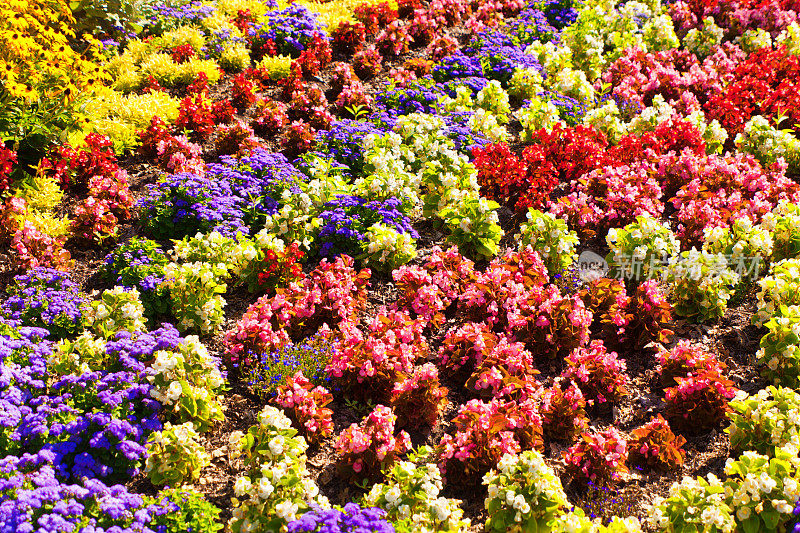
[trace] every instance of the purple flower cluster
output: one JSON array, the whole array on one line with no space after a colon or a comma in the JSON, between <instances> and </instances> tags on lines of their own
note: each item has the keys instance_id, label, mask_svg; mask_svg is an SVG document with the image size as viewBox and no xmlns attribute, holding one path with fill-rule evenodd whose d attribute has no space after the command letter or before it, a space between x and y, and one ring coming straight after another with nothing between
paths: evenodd
<instances>
[{"instance_id":1,"label":"purple flower cluster","mask_svg":"<svg viewBox=\"0 0 800 533\"><path fill-rule=\"evenodd\" d=\"M8 289L9 296L0 307L0 315L12 325L47 328L53 337L62 338L81 330L84 322L83 309L87 302L86 298L67 273L48 268L38 267L15 277L14 282Z\"/></svg>"},{"instance_id":2,"label":"purple flower cluster","mask_svg":"<svg viewBox=\"0 0 800 533\"><path fill-rule=\"evenodd\" d=\"M547 42L557 38L558 30L551 21L549 12L541 10L542 5L535 5L520 12L518 16L507 21L506 30L515 40L515 44L526 46L536 40ZM561 0L545 0L545 4L552 9L553 19L563 18L567 12L577 14L576 10L565 11L560 6Z\"/></svg>"},{"instance_id":3,"label":"purple flower cluster","mask_svg":"<svg viewBox=\"0 0 800 533\"><path fill-rule=\"evenodd\" d=\"M465 54L478 59L483 68L483 74L486 78L506 83L513 75L516 68L531 68L543 71L535 55L525 54L526 45L520 44L516 37L497 30L488 30L477 34L474 42L464 49Z\"/></svg>"},{"instance_id":4,"label":"purple flower cluster","mask_svg":"<svg viewBox=\"0 0 800 533\"><path fill-rule=\"evenodd\" d=\"M407 233L413 238L418 238L418 234L413 228L408 217L399 209L403 202L397 198L369 201L359 196L339 195L336 200L324 204L325 211L319 216L323 222L315 244L319 247L319 255L324 258L329 258L344 254L356 256L362 252L362 244L367 241L366 232L373 224L380 223L393 228L399 233Z\"/></svg>"},{"instance_id":5,"label":"purple flower cluster","mask_svg":"<svg viewBox=\"0 0 800 533\"><path fill-rule=\"evenodd\" d=\"M550 24L557 29L560 30L574 23L577 19L578 13L574 6L573 0L540 0L535 3L542 10Z\"/></svg>"},{"instance_id":6,"label":"purple flower cluster","mask_svg":"<svg viewBox=\"0 0 800 533\"><path fill-rule=\"evenodd\" d=\"M263 44L270 40L274 42L281 54L297 57L313 39L315 34L327 39L327 34L317 20L317 15L303 6L296 4L292 4L284 10L267 11L267 23L254 25L248 29L252 47L255 51Z\"/></svg>"},{"instance_id":7,"label":"purple flower cluster","mask_svg":"<svg viewBox=\"0 0 800 533\"><path fill-rule=\"evenodd\" d=\"M259 149L240 159L230 156L220 156L221 164L209 164L208 178L227 185L238 200L241 221L249 227L249 232L253 233L260 229L259 225L266 215L274 214L278 210L283 193L288 190L292 194L298 194L300 190L299 184L303 178L302 173L281 154Z\"/></svg>"},{"instance_id":8,"label":"purple flower cluster","mask_svg":"<svg viewBox=\"0 0 800 533\"><path fill-rule=\"evenodd\" d=\"M104 263L100 270L101 274L108 283L129 288L136 288L140 294L140 299L145 309L145 316L152 320L161 315L165 315L168 311L168 289L162 285L164 279L164 267L168 263L168 259L162 248L155 241L135 237L125 243L120 245L112 252L106 256Z\"/></svg>"},{"instance_id":9,"label":"purple flower cluster","mask_svg":"<svg viewBox=\"0 0 800 533\"><path fill-rule=\"evenodd\" d=\"M201 232L218 231L224 235L232 236L239 232L248 233L242 218L243 199L234 193L229 182L189 173L178 173L166 177L154 185L148 185L149 194L138 201L137 206L142 208L144 224L152 236L158 239L178 239Z\"/></svg>"},{"instance_id":10,"label":"purple flower cluster","mask_svg":"<svg viewBox=\"0 0 800 533\"><path fill-rule=\"evenodd\" d=\"M326 156L347 167L350 175L354 177L363 174L363 139L369 134L383 135L384 131L369 122L344 119L333 123L329 130L323 130L317 133L318 150Z\"/></svg>"},{"instance_id":11,"label":"purple flower cluster","mask_svg":"<svg viewBox=\"0 0 800 533\"><path fill-rule=\"evenodd\" d=\"M472 77L483 77L483 68L479 57L466 55L460 51L442 59L432 70L432 74L435 80L439 82L443 82L454 79Z\"/></svg>"},{"instance_id":12,"label":"purple flower cluster","mask_svg":"<svg viewBox=\"0 0 800 533\"><path fill-rule=\"evenodd\" d=\"M435 103L443 96L448 94L443 85L437 84L431 76L426 76L420 79L411 81L404 87L393 87L389 85L377 94L375 102L378 107L387 114L394 117L415 113L436 114Z\"/></svg>"},{"instance_id":13,"label":"purple flower cluster","mask_svg":"<svg viewBox=\"0 0 800 533\"><path fill-rule=\"evenodd\" d=\"M232 34L231 30L227 28L224 28L219 30L214 31L207 37L205 45L203 49L208 57L219 58L225 47L236 43L247 44L247 39Z\"/></svg>"},{"instance_id":14,"label":"purple flower cluster","mask_svg":"<svg viewBox=\"0 0 800 533\"><path fill-rule=\"evenodd\" d=\"M445 123L447 136L454 141L457 150L468 156L471 154L473 146L483 146L492 142L482 134L475 132L466 124L474 112L456 112L442 117Z\"/></svg>"},{"instance_id":15,"label":"purple flower cluster","mask_svg":"<svg viewBox=\"0 0 800 533\"><path fill-rule=\"evenodd\" d=\"M178 510L176 505L164 500L160 501L130 493L125 487L118 485L109 486L98 480L85 478L73 485L60 481L53 466L56 459L52 452L42 451L33 454L27 453L19 457L8 456L0 460L0 533L49 533L78 531L85 533L160 533L150 527L158 517Z\"/></svg>"},{"instance_id":16,"label":"purple flower cluster","mask_svg":"<svg viewBox=\"0 0 800 533\"><path fill-rule=\"evenodd\" d=\"M166 31L174 29L180 26L189 25L198 25L205 19L212 16L215 12L216 8L199 0L196 0L180 6L173 7L172 3L166 3L160 4L154 3L146 8L151 14L148 21L149 23L148 32L160 35Z\"/></svg>"},{"instance_id":17,"label":"purple flower cluster","mask_svg":"<svg viewBox=\"0 0 800 533\"><path fill-rule=\"evenodd\" d=\"M576 99L566 96L553 93L542 93L539 96L549 100L558 110L560 118L565 121L568 125L573 126L580 124L588 109L587 106Z\"/></svg>"},{"instance_id":18,"label":"purple flower cluster","mask_svg":"<svg viewBox=\"0 0 800 533\"><path fill-rule=\"evenodd\" d=\"M315 508L287 525L288 533L310 533L314 532L323 533L394 533L395 529L389 522L384 519L386 512L378 508L362 508L354 503L347 503L343 510Z\"/></svg>"},{"instance_id":19,"label":"purple flower cluster","mask_svg":"<svg viewBox=\"0 0 800 533\"><path fill-rule=\"evenodd\" d=\"M183 341L171 325L148 334L119 333L113 341L107 343L105 356L91 364L89 372L59 376L47 366L52 354L51 344L40 339L48 333L40 329L24 328L17 331L4 325L0 339L0 450L0 456L43 450L52 453L54 470L61 479L102 478L122 479L138 472L138 467L146 457L145 442L150 433L162 427L157 415L162 406L150 397L151 386L145 379L147 368L143 362L152 358L156 350L176 348Z\"/></svg>"},{"instance_id":20,"label":"purple flower cluster","mask_svg":"<svg viewBox=\"0 0 800 533\"><path fill-rule=\"evenodd\" d=\"M211 164L205 177L189 173L174 174L149 187L149 195L139 201L147 228L155 238L180 238L202 232L218 231L227 236L250 233L256 221L277 211L282 193L287 189L295 193L299 192L298 182L302 175L283 155L257 149L250 155L239 160L230 156L220 157L221 163Z\"/></svg>"}]
</instances>

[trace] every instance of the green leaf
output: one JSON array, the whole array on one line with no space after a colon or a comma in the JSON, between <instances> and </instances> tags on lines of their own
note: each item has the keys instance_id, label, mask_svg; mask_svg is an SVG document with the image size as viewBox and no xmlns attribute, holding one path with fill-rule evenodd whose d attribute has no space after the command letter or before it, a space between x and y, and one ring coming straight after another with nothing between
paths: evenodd
<instances>
[{"instance_id":1,"label":"green leaf","mask_svg":"<svg viewBox=\"0 0 800 533\"><path fill-rule=\"evenodd\" d=\"M760 529L761 520L756 516L754 515L749 518L741 523L744 533L758 533Z\"/></svg>"},{"instance_id":2,"label":"green leaf","mask_svg":"<svg viewBox=\"0 0 800 533\"><path fill-rule=\"evenodd\" d=\"M780 514L776 510L772 509L770 510L766 510L761 513L760 516L763 520L769 530L775 530L780 522Z\"/></svg>"}]
</instances>

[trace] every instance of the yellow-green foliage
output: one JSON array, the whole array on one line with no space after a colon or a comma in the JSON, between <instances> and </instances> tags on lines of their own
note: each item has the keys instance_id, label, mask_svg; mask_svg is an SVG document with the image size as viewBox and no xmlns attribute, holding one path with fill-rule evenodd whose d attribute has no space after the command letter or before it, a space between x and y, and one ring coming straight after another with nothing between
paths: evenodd
<instances>
[{"instance_id":1,"label":"yellow-green foliage","mask_svg":"<svg viewBox=\"0 0 800 533\"><path fill-rule=\"evenodd\" d=\"M180 65L171 58L170 51L174 47L188 44L200 55L205 44L205 37L200 29L188 25L168 32L146 43L139 40L131 40L124 53L111 59L106 66L114 81L112 86L115 90L127 93L141 88L151 75L163 86L168 87L191 83L199 72L205 72L211 85L219 80L221 74L215 61L194 57ZM238 61L233 57L230 62Z\"/></svg>"},{"instance_id":2,"label":"yellow-green foliage","mask_svg":"<svg viewBox=\"0 0 800 533\"><path fill-rule=\"evenodd\" d=\"M329 33L335 29L341 22L347 22L354 23L356 20L351 9L346 2L320 2L312 0L297 0L296 4L302 5L311 11L317 13L319 22L326 30Z\"/></svg>"},{"instance_id":3,"label":"yellow-green foliage","mask_svg":"<svg viewBox=\"0 0 800 533\"><path fill-rule=\"evenodd\" d=\"M114 142L114 149L116 153L122 153L136 147L139 143L136 132L146 128L150 123L153 116L158 116L167 123L173 123L178 116L179 100L163 92L150 92L140 95L135 94L125 95L115 91L111 91L102 97L90 101L87 106L92 131L106 135Z\"/></svg>"},{"instance_id":4,"label":"yellow-green foliage","mask_svg":"<svg viewBox=\"0 0 800 533\"><path fill-rule=\"evenodd\" d=\"M226 45L223 50L219 59L219 63L222 68L228 71L241 71L250 66L251 60L248 49L243 45L238 43L233 45Z\"/></svg>"},{"instance_id":5,"label":"yellow-green foliage","mask_svg":"<svg viewBox=\"0 0 800 533\"><path fill-rule=\"evenodd\" d=\"M68 218L55 217L52 213L39 211L27 205L24 211L19 214L12 214L11 217L18 227L23 227L27 222L39 232L46 234L55 239L66 235L70 232L71 222Z\"/></svg>"},{"instance_id":6,"label":"yellow-green foliage","mask_svg":"<svg viewBox=\"0 0 800 533\"><path fill-rule=\"evenodd\" d=\"M236 16L239 10L250 10L251 14L259 17L262 16L272 9L267 4L261 0L218 0L216 5L218 13L227 18ZM286 6L279 6L282 8Z\"/></svg>"},{"instance_id":7,"label":"yellow-green foliage","mask_svg":"<svg viewBox=\"0 0 800 533\"><path fill-rule=\"evenodd\" d=\"M290 74L292 58L288 56L278 55L280 56L269 57L265 57L258 63L258 67L266 69L269 73L271 79L276 80L284 78Z\"/></svg>"},{"instance_id":8,"label":"yellow-green foliage","mask_svg":"<svg viewBox=\"0 0 800 533\"><path fill-rule=\"evenodd\" d=\"M203 33L200 29L190 26L184 26L167 32L160 38L153 39L153 45L158 48L169 49L186 44L190 44L196 53L200 53L205 45L205 38Z\"/></svg>"},{"instance_id":9,"label":"yellow-green foliage","mask_svg":"<svg viewBox=\"0 0 800 533\"><path fill-rule=\"evenodd\" d=\"M139 88L144 85L147 79L151 76L157 80L160 85L167 87L171 87L182 84L187 85L193 81L198 73L203 72L207 75L210 85L218 82L221 76L218 64L213 60L193 58L183 63L176 63L168 53L153 53L145 58L137 68L133 62L121 60L113 64L118 73L113 87L120 92L129 92Z\"/></svg>"},{"instance_id":10,"label":"yellow-green foliage","mask_svg":"<svg viewBox=\"0 0 800 533\"><path fill-rule=\"evenodd\" d=\"M229 31L231 38L241 38L243 35L236 26L231 23L229 19L218 10L214 14L202 20L200 24L203 30L205 30L207 35L208 35L225 30Z\"/></svg>"},{"instance_id":11,"label":"yellow-green foliage","mask_svg":"<svg viewBox=\"0 0 800 533\"><path fill-rule=\"evenodd\" d=\"M63 197L63 192L55 179L38 172L35 176L26 178L19 184L13 195L24 199L29 208L42 212L51 212L55 207L59 205Z\"/></svg>"},{"instance_id":12,"label":"yellow-green foliage","mask_svg":"<svg viewBox=\"0 0 800 533\"><path fill-rule=\"evenodd\" d=\"M210 85L216 84L219 80L222 74L217 62L213 60L198 59L194 58L178 66L178 73L176 77L177 83L189 85L200 72L204 72L208 79Z\"/></svg>"}]
</instances>

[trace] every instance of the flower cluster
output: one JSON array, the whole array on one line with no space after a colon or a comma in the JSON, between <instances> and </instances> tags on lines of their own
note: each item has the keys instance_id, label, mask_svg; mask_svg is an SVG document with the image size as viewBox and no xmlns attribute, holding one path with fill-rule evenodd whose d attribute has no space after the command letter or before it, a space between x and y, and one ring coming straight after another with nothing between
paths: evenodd
<instances>
[{"instance_id":1,"label":"flower cluster","mask_svg":"<svg viewBox=\"0 0 800 533\"><path fill-rule=\"evenodd\" d=\"M385 482L373 485L370 491L363 498L364 504L379 507L385 510L388 518L394 525L398 532L431 531L446 533L454 533L470 526L470 521L463 518L463 511L459 508L461 501L440 496L443 486L441 474L435 464L429 463L418 465L408 461L398 461L385 471L386 475Z\"/></svg>"},{"instance_id":2,"label":"flower cluster","mask_svg":"<svg viewBox=\"0 0 800 533\"><path fill-rule=\"evenodd\" d=\"M784 385L794 387L800 380L800 354L797 349L800 345L800 306L792 305L779 307L779 312L764 324L768 332L761 338L760 347L756 354L756 361L761 367L762 375L777 385Z\"/></svg>"},{"instance_id":3,"label":"flower cluster","mask_svg":"<svg viewBox=\"0 0 800 533\"><path fill-rule=\"evenodd\" d=\"M167 408L167 412L180 422L192 422L199 431L207 431L213 423L224 420L223 408L218 395L224 381L224 377L218 366L220 361L209 354L206 348L196 336L188 336L175 351L159 350L153 354L155 360L150 368L147 380L153 385L150 395Z\"/></svg>"},{"instance_id":4,"label":"flower cluster","mask_svg":"<svg viewBox=\"0 0 800 533\"><path fill-rule=\"evenodd\" d=\"M534 406L529 402L519 403L513 400L504 400L494 399L488 403L478 400L471 400L460 408L454 420L456 435L444 435L437 448L440 468L446 472L449 482L461 482L468 486L477 486L484 475L495 466L505 453L516 454L526 449L532 449L542 445L542 435L541 420Z\"/></svg>"},{"instance_id":5,"label":"flower cluster","mask_svg":"<svg viewBox=\"0 0 800 533\"><path fill-rule=\"evenodd\" d=\"M800 285L797 277L800 273L800 259L791 258L780 261L772 265L769 275L758 281L759 291L757 295L758 308L752 319L753 325L763 326L768 320L782 316L784 306L794 306L800 304Z\"/></svg>"},{"instance_id":6,"label":"flower cluster","mask_svg":"<svg viewBox=\"0 0 800 533\"><path fill-rule=\"evenodd\" d=\"M636 281L659 277L664 263L680 252L680 245L668 225L662 224L657 220L647 215L639 215L635 221L620 229L614 228L610 229L606 237L606 242L610 250L607 260L613 266L614 272L619 276Z\"/></svg>"},{"instance_id":7,"label":"flower cluster","mask_svg":"<svg viewBox=\"0 0 800 533\"><path fill-rule=\"evenodd\" d=\"M613 427L602 432L596 433L582 433L579 441L564 453L567 470L573 478L584 483L592 482L598 485L612 484L618 481L621 474L627 472L626 462L628 457L627 440Z\"/></svg>"},{"instance_id":8,"label":"flower cluster","mask_svg":"<svg viewBox=\"0 0 800 533\"><path fill-rule=\"evenodd\" d=\"M677 385L665 389L665 399L667 404L666 415L671 425L683 432L700 432L714 428L723 420L730 409L728 402L735 396L737 390L731 381L712 371L695 374L690 373L687 377L676 377Z\"/></svg>"},{"instance_id":9,"label":"flower cluster","mask_svg":"<svg viewBox=\"0 0 800 533\"><path fill-rule=\"evenodd\" d=\"M601 340L594 340L586 347L579 347L565 358L565 368L562 376L575 382L581 389L586 397L601 404L607 402L614 403L627 394L627 384L626 363L618 358L616 352L608 352Z\"/></svg>"},{"instance_id":10,"label":"flower cluster","mask_svg":"<svg viewBox=\"0 0 800 533\"><path fill-rule=\"evenodd\" d=\"M656 497L651 505L647 507L647 524L652 528L658 531L674 531L680 528L700 528L716 533L733 533L737 526L735 518L731 509L725 502L724 489L719 479L714 474L709 474L707 480L698 476L696 480L685 476L680 482L673 483L666 498Z\"/></svg>"},{"instance_id":11,"label":"flower cluster","mask_svg":"<svg viewBox=\"0 0 800 533\"><path fill-rule=\"evenodd\" d=\"M25 274L16 276L12 285L7 288L9 296L3 303L1 310L4 317L23 326L47 328L51 336L58 337L67 337L82 330L85 320L85 308L88 303L86 296L82 294L77 284L72 281L68 273L52 269L38 267L30 270Z\"/></svg>"},{"instance_id":12,"label":"flower cluster","mask_svg":"<svg viewBox=\"0 0 800 533\"><path fill-rule=\"evenodd\" d=\"M512 525L524 529L534 529L547 528L550 521L568 505L567 498L559 479L537 451L526 451L517 456L509 454L502 457L495 470L490 471L483 479L483 484L488 486L488 496L485 500L485 506L489 514L486 524L486 531L507 531Z\"/></svg>"},{"instance_id":13,"label":"flower cluster","mask_svg":"<svg viewBox=\"0 0 800 533\"><path fill-rule=\"evenodd\" d=\"M353 259L347 256L340 256L333 262L322 261L318 267L305 278L289 286L274 296L264 296L250 306L233 330L227 332L225 338L226 347L232 362L237 363L248 351L257 353L282 347L312 335L323 328L351 323L359 314L364 305L370 274L369 270L355 271Z\"/></svg>"},{"instance_id":14,"label":"flower cluster","mask_svg":"<svg viewBox=\"0 0 800 533\"><path fill-rule=\"evenodd\" d=\"M410 449L410 437L404 430L395 435L395 425L397 418L390 408L379 404L360 424L353 424L340 434L335 444L336 451L339 456L340 464L346 477L357 479L376 479L384 468L390 468L399 456Z\"/></svg>"},{"instance_id":15,"label":"flower cluster","mask_svg":"<svg viewBox=\"0 0 800 533\"><path fill-rule=\"evenodd\" d=\"M775 456L775 450L790 442L797 442L798 430L800 430L800 395L793 390L785 387L769 386L751 395L740 393L730 403L731 411L728 416L732 423L727 430L731 440L731 447L735 450L752 450L771 457Z\"/></svg>"},{"instance_id":16,"label":"flower cluster","mask_svg":"<svg viewBox=\"0 0 800 533\"><path fill-rule=\"evenodd\" d=\"M154 485L180 486L198 480L201 469L210 464L210 457L198 440L199 436L190 422L175 426L167 422L162 430L151 434L147 444L148 457L145 466L145 471Z\"/></svg>"},{"instance_id":17,"label":"flower cluster","mask_svg":"<svg viewBox=\"0 0 800 533\"><path fill-rule=\"evenodd\" d=\"M671 430L667 421L659 414L649 422L633 430L628 441L629 459L631 463L662 471L676 468L682 465L685 457L685 451L682 447L686 440L680 435L676 436Z\"/></svg>"},{"instance_id":18,"label":"flower cluster","mask_svg":"<svg viewBox=\"0 0 800 533\"><path fill-rule=\"evenodd\" d=\"M345 505L343 509L314 509L307 512L295 520L287 524L287 533L312 533L324 531L330 533L344 533L352 531L358 531L362 533L394 533L395 530L389 522L385 520L386 513L380 509L369 507L362 508L357 504L352 502Z\"/></svg>"},{"instance_id":19,"label":"flower cluster","mask_svg":"<svg viewBox=\"0 0 800 533\"><path fill-rule=\"evenodd\" d=\"M559 274L569 267L576 259L575 248L578 243L578 238L576 232L569 231L566 222L541 211L529 208L527 215L527 222L520 227L520 246L531 245L540 256L551 274Z\"/></svg>"},{"instance_id":20,"label":"flower cluster","mask_svg":"<svg viewBox=\"0 0 800 533\"><path fill-rule=\"evenodd\" d=\"M702 322L708 320L721 317L726 311L728 302L740 280L740 275L730 268L726 256L697 250L693 249L671 258L663 276L669 287L671 300L676 314Z\"/></svg>"},{"instance_id":21,"label":"flower cluster","mask_svg":"<svg viewBox=\"0 0 800 533\"><path fill-rule=\"evenodd\" d=\"M293 376L287 377L284 384L280 385L277 389L275 401L279 406L287 410L290 416L310 443L314 443L319 439L330 436L333 432L332 411L326 407L332 400L332 395L322 386L315 386L302 374L302 370Z\"/></svg>"},{"instance_id":22,"label":"flower cluster","mask_svg":"<svg viewBox=\"0 0 800 533\"><path fill-rule=\"evenodd\" d=\"M306 443L291 427L291 422L282 411L268 405L258 415L258 424L251 427L245 435L240 432L231 433L230 443L234 457L243 456L246 470L245 474L237 478L234 484L233 515L228 524L234 533L245 533L256 528L267 528L275 530L283 527L316 506L329 507L327 499L319 494L319 488L310 477L306 464Z\"/></svg>"},{"instance_id":23,"label":"flower cluster","mask_svg":"<svg viewBox=\"0 0 800 533\"><path fill-rule=\"evenodd\" d=\"M391 394L390 404L397 417L399 427L411 429L416 429L433 426L447 403L447 388L440 385L437 367L430 363L426 363L420 367L416 367L410 375L394 384Z\"/></svg>"}]
</instances>

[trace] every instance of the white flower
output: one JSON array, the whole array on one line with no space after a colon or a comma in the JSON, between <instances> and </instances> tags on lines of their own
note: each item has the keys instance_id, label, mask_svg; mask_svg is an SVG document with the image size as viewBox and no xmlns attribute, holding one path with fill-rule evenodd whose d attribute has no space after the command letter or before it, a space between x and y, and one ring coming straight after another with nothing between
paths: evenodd
<instances>
[{"instance_id":1,"label":"white flower","mask_svg":"<svg viewBox=\"0 0 800 533\"><path fill-rule=\"evenodd\" d=\"M236 497L241 497L247 494L250 490L252 486L251 482L249 478L243 476L236 479L234 486L234 492Z\"/></svg>"},{"instance_id":2,"label":"white flower","mask_svg":"<svg viewBox=\"0 0 800 533\"><path fill-rule=\"evenodd\" d=\"M287 500L276 505L275 510L276 514L282 519L288 521L293 520L299 507L298 504L294 503L289 500Z\"/></svg>"},{"instance_id":3,"label":"white flower","mask_svg":"<svg viewBox=\"0 0 800 533\"><path fill-rule=\"evenodd\" d=\"M284 447L284 438L281 436L277 436L269 442L269 447L271 452L275 455L279 455L283 453Z\"/></svg>"},{"instance_id":4,"label":"white flower","mask_svg":"<svg viewBox=\"0 0 800 533\"><path fill-rule=\"evenodd\" d=\"M387 504L391 507L395 507L399 501L401 496L400 488L396 487L393 487L386 492L385 497Z\"/></svg>"}]
</instances>

